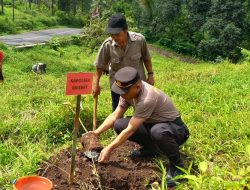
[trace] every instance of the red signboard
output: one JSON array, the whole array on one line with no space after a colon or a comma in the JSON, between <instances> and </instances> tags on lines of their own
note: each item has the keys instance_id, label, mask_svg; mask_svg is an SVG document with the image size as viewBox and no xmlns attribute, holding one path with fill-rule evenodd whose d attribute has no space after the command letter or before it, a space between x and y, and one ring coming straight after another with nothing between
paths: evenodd
<instances>
[{"instance_id":1,"label":"red signboard","mask_svg":"<svg viewBox=\"0 0 250 190\"><path fill-rule=\"evenodd\" d=\"M92 89L93 73L68 73L67 76L66 94L67 95L77 95L86 94L90 94L92 93Z\"/></svg>"}]
</instances>

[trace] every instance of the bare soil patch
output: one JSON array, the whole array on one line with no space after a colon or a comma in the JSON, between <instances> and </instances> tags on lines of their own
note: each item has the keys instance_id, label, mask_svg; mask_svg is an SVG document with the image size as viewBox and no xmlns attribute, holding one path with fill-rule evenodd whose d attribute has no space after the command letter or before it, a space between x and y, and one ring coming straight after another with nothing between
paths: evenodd
<instances>
[{"instance_id":1,"label":"bare soil patch","mask_svg":"<svg viewBox=\"0 0 250 190\"><path fill-rule=\"evenodd\" d=\"M92 161L85 158L82 149L77 150L75 175L74 182L70 187L68 184L68 175L70 171L71 153L70 154L71 149L62 150L59 154L52 157L46 162L42 163L41 168L38 173L39 175L44 176L48 178L53 181L54 186L53 190L71 190L88 189L95 190L93 189L114 190L145 190L150 189L151 184L154 182L160 183L161 174L158 167L155 162L152 161L152 159L133 159L129 157L131 151L139 147L137 144L131 142L127 142L121 146L116 149L111 156L110 161L106 164L93 163Z\"/></svg>"}]
</instances>

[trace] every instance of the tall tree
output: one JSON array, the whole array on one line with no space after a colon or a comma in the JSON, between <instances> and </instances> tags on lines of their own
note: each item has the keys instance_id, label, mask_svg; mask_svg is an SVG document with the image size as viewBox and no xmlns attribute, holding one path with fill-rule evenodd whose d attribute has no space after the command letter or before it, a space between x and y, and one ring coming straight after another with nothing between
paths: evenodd
<instances>
[{"instance_id":1,"label":"tall tree","mask_svg":"<svg viewBox=\"0 0 250 190\"><path fill-rule=\"evenodd\" d=\"M51 12L53 16L55 12L54 8L55 0L52 0L51 3Z\"/></svg>"},{"instance_id":2,"label":"tall tree","mask_svg":"<svg viewBox=\"0 0 250 190\"><path fill-rule=\"evenodd\" d=\"M58 8L59 10L64 11L68 13L70 12L70 5L69 0L58 0Z\"/></svg>"},{"instance_id":3,"label":"tall tree","mask_svg":"<svg viewBox=\"0 0 250 190\"><path fill-rule=\"evenodd\" d=\"M190 29L194 32L200 29L205 22L208 15L208 11L209 11L212 5L212 1L210 0L202 0L204 1L196 0L192 0L188 2L187 6L188 12L188 16L190 20L192 25L192 29Z\"/></svg>"},{"instance_id":4,"label":"tall tree","mask_svg":"<svg viewBox=\"0 0 250 190\"><path fill-rule=\"evenodd\" d=\"M243 27L244 19L246 15L244 8L243 0L236 0L238 1L232 0L219 0L215 1L209 12L209 16L213 18L218 18L223 19L226 23L232 22L234 23L236 27L241 28Z\"/></svg>"},{"instance_id":5,"label":"tall tree","mask_svg":"<svg viewBox=\"0 0 250 190\"><path fill-rule=\"evenodd\" d=\"M29 4L29 9L31 9L31 6L32 0L28 0Z\"/></svg>"},{"instance_id":6,"label":"tall tree","mask_svg":"<svg viewBox=\"0 0 250 190\"><path fill-rule=\"evenodd\" d=\"M203 33L203 38L200 42L198 46L199 55L207 59L215 59L217 56L226 57L233 54L238 57L240 55L240 51L235 51L241 43L242 39L242 32L244 24L245 12L243 5L243 0L236 1L232 0L219 0L215 1L208 13L209 17L206 22L202 27Z\"/></svg>"},{"instance_id":7,"label":"tall tree","mask_svg":"<svg viewBox=\"0 0 250 190\"><path fill-rule=\"evenodd\" d=\"M3 16L4 12L4 2L5 1L1 0L1 13Z\"/></svg>"},{"instance_id":8,"label":"tall tree","mask_svg":"<svg viewBox=\"0 0 250 190\"><path fill-rule=\"evenodd\" d=\"M76 15L77 7L77 1L75 0L72 1L73 14Z\"/></svg>"}]
</instances>

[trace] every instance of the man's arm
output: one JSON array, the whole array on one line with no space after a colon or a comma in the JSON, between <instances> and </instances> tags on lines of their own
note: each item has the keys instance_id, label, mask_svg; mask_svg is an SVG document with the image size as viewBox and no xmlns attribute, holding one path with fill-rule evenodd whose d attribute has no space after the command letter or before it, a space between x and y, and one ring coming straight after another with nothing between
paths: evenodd
<instances>
[{"instance_id":1,"label":"man's arm","mask_svg":"<svg viewBox=\"0 0 250 190\"><path fill-rule=\"evenodd\" d=\"M137 129L141 126L146 119L140 118L138 118L132 117L129 123L127 128L122 131L115 139L115 140L108 145L108 146L103 149L99 157L99 160L97 160L101 163L107 162L109 159L111 152L116 148L125 142L130 136L134 134Z\"/></svg>"},{"instance_id":2,"label":"man's arm","mask_svg":"<svg viewBox=\"0 0 250 190\"><path fill-rule=\"evenodd\" d=\"M153 72L151 59L147 60L144 60L144 64L146 68L148 76L147 78L147 82L152 85L154 85L155 82L154 77L154 73Z\"/></svg>"},{"instance_id":3,"label":"man's arm","mask_svg":"<svg viewBox=\"0 0 250 190\"><path fill-rule=\"evenodd\" d=\"M99 84L101 76L102 76L102 71L103 73L102 69L100 69L96 67L95 80L92 91L93 92L93 96L95 97L99 95L100 93L100 84Z\"/></svg>"},{"instance_id":4,"label":"man's arm","mask_svg":"<svg viewBox=\"0 0 250 190\"><path fill-rule=\"evenodd\" d=\"M99 86L100 79L104 70L108 68L108 66L110 59L110 51L109 44L110 40L108 39L106 39L101 46L94 62L94 64L96 68L95 78L95 82L92 89L93 95L94 97L100 94L100 84Z\"/></svg>"},{"instance_id":5,"label":"man's arm","mask_svg":"<svg viewBox=\"0 0 250 190\"><path fill-rule=\"evenodd\" d=\"M122 107L118 105L116 109L113 113L109 115L101 125L101 126L94 131L93 132L97 135L99 135L111 128L113 128L115 121L123 116L127 109L126 108L122 108Z\"/></svg>"}]
</instances>

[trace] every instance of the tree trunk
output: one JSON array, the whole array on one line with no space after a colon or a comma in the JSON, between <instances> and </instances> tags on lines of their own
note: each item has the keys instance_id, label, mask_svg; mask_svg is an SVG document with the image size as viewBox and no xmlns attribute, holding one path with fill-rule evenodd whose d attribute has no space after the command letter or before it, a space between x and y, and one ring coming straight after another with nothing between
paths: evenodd
<instances>
[{"instance_id":1,"label":"tree trunk","mask_svg":"<svg viewBox=\"0 0 250 190\"><path fill-rule=\"evenodd\" d=\"M15 21L15 8L14 10L15 6L15 0L12 0L12 12L13 16L12 14L13 18L13 24Z\"/></svg>"},{"instance_id":2,"label":"tree trunk","mask_svg":"<svg viewBox=\"0 0 250 190\"><path fill-rule=\"evenodd\" d=\"M52 0L51 11L52 11L52 15L54 15L54 0Z\"/></svg>"},{"instance_id":3,"label":"tree trunk","mask_svg":"<svg viewBox=\"0 0 250 190\"><path fill-rule=\"evenodd\" d=\"M84 10L84 0L81 0L81 11L83 14Z\"/></svg>"},{"instance_id":4,"label":"tree trunk","mask_svg":"<svg viewBox=\"0 0 250 190\"><path fill-rule=\"evenodd\" d=\"M76 9L77 5L75 4L77 4L76 1L77 0L73 0L73 7L74 17L76 14Z\"/></svg>"},{"instance_id":5,"label":"tree trunk","mask_svg":"<svg viewBox=\"0 0 250 190\"><path fill-rule=\"evenodd\" d=\"M29 9L31 9L31 0L29 0Z\"/></svg>"},{"instance_id":6,"label":"tree trunk","mask_svg":"<svg viewBox=\"0 0 250 190\"><path fill-rule=\"evenodd\" d=\"M1 13L3 16L4 12L4 4L3 0L1 0Z\"/></svg>"}]
</instances>

